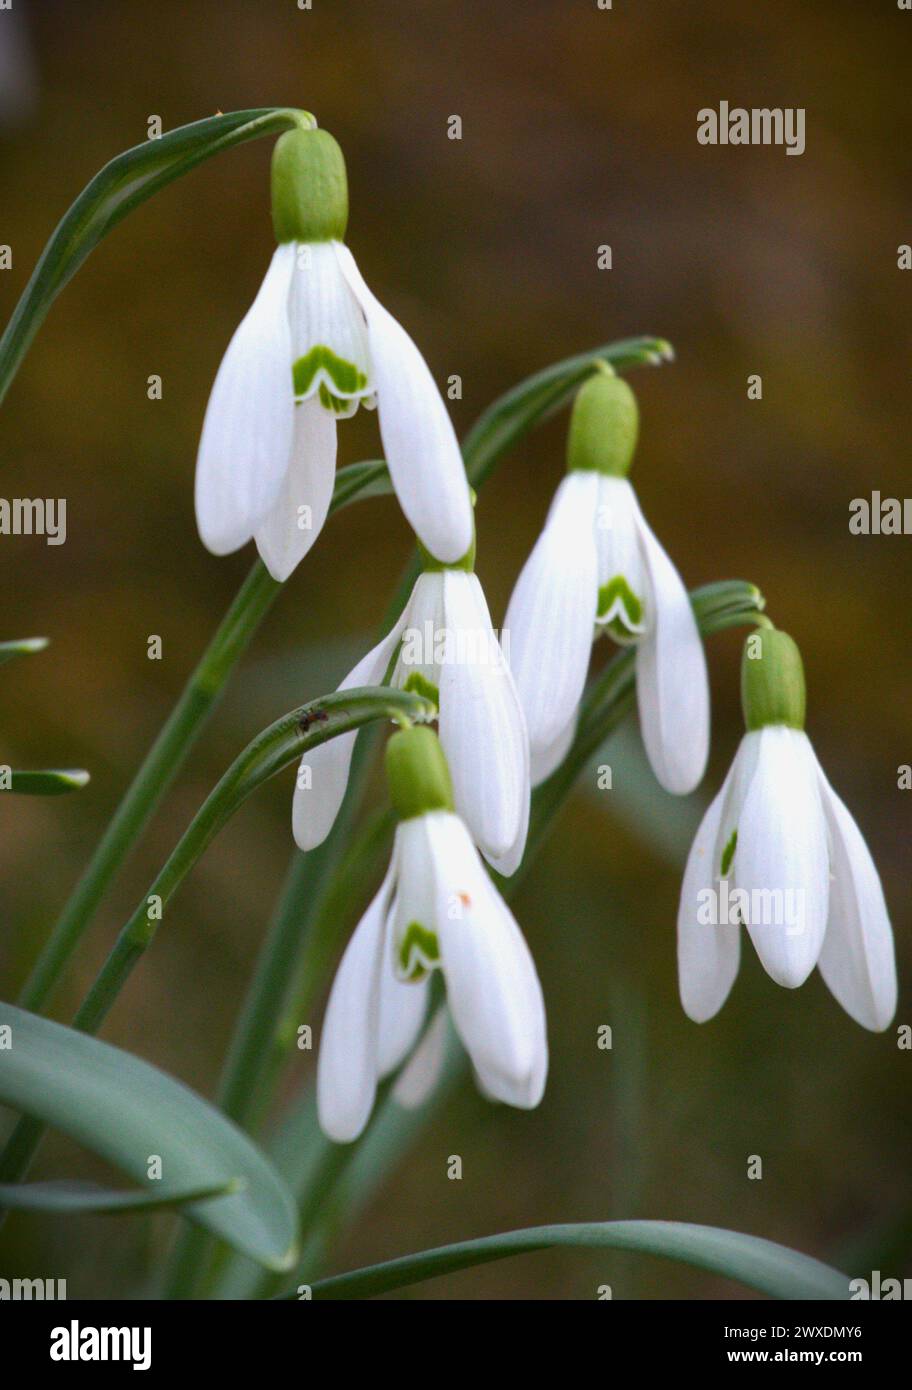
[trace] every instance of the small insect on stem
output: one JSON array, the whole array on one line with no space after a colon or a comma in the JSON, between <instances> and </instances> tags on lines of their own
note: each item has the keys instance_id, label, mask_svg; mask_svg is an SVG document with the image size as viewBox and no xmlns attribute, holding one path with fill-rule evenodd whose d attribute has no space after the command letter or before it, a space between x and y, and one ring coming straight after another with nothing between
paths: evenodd
<instances>
[{"instance_id":1,"label":"small insect on stem","mask_svg":"<svg viewBox=\"0 0 912 1390\"><path fill-rule=\"evenodd\" d=\"M329 713L324 709L318 708L304 713L298 722L300 730L305 733L316 723L329 721Z\"/></svg>"}]
</instances>

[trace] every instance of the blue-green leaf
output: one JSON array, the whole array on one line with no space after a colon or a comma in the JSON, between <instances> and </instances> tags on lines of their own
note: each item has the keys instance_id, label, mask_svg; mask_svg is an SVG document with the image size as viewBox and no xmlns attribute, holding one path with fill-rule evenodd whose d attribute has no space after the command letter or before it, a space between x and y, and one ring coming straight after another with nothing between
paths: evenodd
<instances>
[{"instance_id":1,"label":"blue-green leaf","mask_svg":"<svg viewBox=\"0 0 912 1390\"><path fill-rule=\"evenodd\" d=\"M0 1208L21 1211L70 1215L91 1214L130 1214L184 1205L227 1195L243 1190L243 1180L233 1179L227 1182L190 1189L183 1192L163 1192L151 1188L122 1191L107 1189L95 1183L69 1180L15 1184L0 1184Z\"/></svg>"},{"instance_id":2,"label":"blue-green leaf","mask_svg":"<svg viewBox=\"0 0 912 1390\"><path fill-rule=\"evenodd\" d=\"M5 1003L0 1003L0 1101L64 1132L142 1184L149 1183L150 1170L161 1174L151 1180L158 1192L177 1200L189 1191L244 1183L243 1190L186 1205L183 1214L268 1268L284 1271L295 1261L297 1219L291 1194L273 1165L247 1135L189 1088L139 1058L94 1038Z\"/></svg>"},{"instance_id":3,"label":"blue-green leaf","mask_svg":"<svg viewBox=\"0 0 912 1390\"><path fill-rule=\"evenodd\" d=\"M676 1260L731 1278L774 1298L786 1300L848 1300L850 1292L848 1277L814 1259L766 1239L714 1227L666 1221L638 1220L544 1226L509 1232L432 1249L318 1281L311 1286L314 1299L351 1299L372 1297L443 1275L522 1253L563 1246L639 1251Z\"/></svg>"},{"instance_id":4,"label":"blue-green leaf","mask_svg":"<svg viewBox=\"0 0 912 1390\"><path fill-rule=\"evenodd\" d=\"M35 638L17 639L0 642L0 666L20 655L33 654L45 649L48 644L48 639L44 637L33 637Z\"/></svg>"},{"instance_id":5,"label":"blue-green leaf","mask_svg":"<svg viewBox=\"0 0 912 1390\"><path fill-rule=\"evenodd\" d=\"M21 794L34 795L62 795L82 788L90 781L90 773L81 769L49 769L51 770L11 771L10 784L6 790Z\"/></svg>"}]
</instances>

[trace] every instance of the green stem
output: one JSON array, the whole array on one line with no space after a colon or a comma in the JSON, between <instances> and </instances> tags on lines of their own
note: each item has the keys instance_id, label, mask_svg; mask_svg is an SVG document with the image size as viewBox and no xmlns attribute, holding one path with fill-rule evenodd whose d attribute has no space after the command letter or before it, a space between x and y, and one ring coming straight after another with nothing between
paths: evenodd
<instances>
[{"instance_id":1,"label":"green stem","mask_svg":"<svg viewBox=\"0 0 912 1390\"><path fill-rule=\"evenodd\" d=\"M582 702L576 737L570 752L551 778L534 790L526 851L518 871L507 880L494 876L505 899L512 899L536 857L537 850L570 793L577 777L633 706L635 679L635 649L629 648L619 652L591 684ZM754 623L764 606L763 596L755 586L739 581L720 581L692 591L691 600L703 638L731 627ZM388 1124L388 1117L379 1106L358 1149L371 1144L374 1132L391 1133L379 1148L378 1168L371 1175L361 1172L361 1186L379 1179L389 1168L418 1129L415 1115L404 1117L392 1099L386 1099L385 1110L397 1110L395 1122ZM449 1095L456 1080L466 1071L463 1053L420 1115L425 1119ZM301 1208L315 1211L313 1180L306 1180L301 1190ZM334 1194L323 1187L320 1192L320 1209L335 1210ZM303 1235L309 1242L321 1233L304 1229ZM307 1277L306 1271L300 1268L294 1282ZM263 1295L265 1285L260 1281L255 1296ZM332 1150L331 1140L323 1139L323 1146ZM297 1105L309 1106L309 1095Z\"/></svg>"},{"instance_id":2,"label":"green stem","mask_svg":"<svg viewBox=\"0 0 912 1390\"><path fill-rule=\"evenodd\" d=\"M186 758L239 659L281 588L258 559L244 582L111 820L89 863L40 954L18 999L21 1006L36 1012L45 1003L68 964L103 897Z\"/></svg>"},{"instance_id":3,"label":"green stem","mask_svg":"<svg viewBox=\"0 0 912 1390\"><path fill-rule=\"evenodd\" d=\"M311 749L340 734L350 732L375 719L394 717L403 710L420 719L433 714L433 707L421 697L393 690L364 688L344 691L307 704L285 715L254 739L226 772L195 817L118 938L75 1017L73 1026L83 1032L96 1033L137 963L155 937L166 906L181 882L218 832L240 806L264 781ZM41 1123L24 1117L16 1127L0 1160L0 1183L20 1180L44 1132Z\"/></svg>"}]
</instances>

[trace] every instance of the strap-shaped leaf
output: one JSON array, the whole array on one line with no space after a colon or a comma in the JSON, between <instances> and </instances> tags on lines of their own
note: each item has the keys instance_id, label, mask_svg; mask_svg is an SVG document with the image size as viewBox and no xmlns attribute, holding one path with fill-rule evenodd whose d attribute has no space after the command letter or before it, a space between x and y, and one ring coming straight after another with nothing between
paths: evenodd
<instances>
[{"instance_id":1,"label":"strap-shaped leaf","mask_svg":"<svg viewBox=\"0 0 912 1390\"><path fill-rule=\"evenodd\" d=\"M219 114L181 127L132 148L114 158L98 172L67 211L48 242L0 341L0 398L1 402L34 336L57 295L103 237L133 209L157 191L202 162L223 151L256 138L280 132L310 119L306 113L288 108L263 108Z\"/></svg>"},{"instance_id":2,"label":"strap-shaped leaf","mask_svg":"<svg viewBox=\"0 0 912 1390\"><path fill-rule=\"evenodd\" d=\"M95 1183L69 1180L15 1184L0 1184L0 1206L10 1210L69 1215L92 1214L132 1214L184 1205L235 1193L243 1189L243 1180L233 1179L228 1182L204 1186L173 1193L139 1189L122 1191L107 1189Z\"/></svg>"},{"instance_id":3,"label":"strap-shaped leaf","mask_svg":"<svg viewBox=\"0 0 912 1390\"><path fill-rule=\"evenodd\" d=\"M174 1199L189 1191L244 1183L243 1191L187 1205L183 1213L268 1269L288 1269L295 1259L296 1215L290 1192L274 1166L249 1137L193 1091L145 1061L97 1039L2 1002L0 1006L0 1101L65 1133L151 1190ZM162 1177L149 1181L150 1163L158 1156Z\"/></svg>"},{"instance_id":4,"label":"strap-shaped leaf","mask_svg":"<svg viewBox=\"0 0 912 1390\"><path fill-rule=\"evenodd\" d=\"M36 637L32 638L17 639L0 642L0 666L20 655L34 654L45 649L48 644L48 639L44 637Z\"/></svg>"},{"instance_id":5,"label":"strap-shaped leaf","mask_svg":"<svg viewBox=\"0 0 912 1390\"><path fill-rule=\"evenodd\" d=\"M849 1298L849 1277L805 1255L765 1239L715 1227L675 1222L637 1220L533 1227L440 1247L318 1281L311 1286L314 1299L346 1299L367 1298L418 1283L434 1277L527 1252L563 1246L640 1251L673 1259L725 1276L780 1300L845 1300Z\"/></svg>"},{"instance_id":6,"label":"strap-shaped leaf","mask_svg":"<svg viewBox=\"0 0 912 1390\"><path fill-rule=\"evenodd\" d=\"M49 769L51 770L12 771L8 790L19 794L36 795L61 795L83 788L90 779L89 772L81 769Z\"/></svg>"}]
</instances>

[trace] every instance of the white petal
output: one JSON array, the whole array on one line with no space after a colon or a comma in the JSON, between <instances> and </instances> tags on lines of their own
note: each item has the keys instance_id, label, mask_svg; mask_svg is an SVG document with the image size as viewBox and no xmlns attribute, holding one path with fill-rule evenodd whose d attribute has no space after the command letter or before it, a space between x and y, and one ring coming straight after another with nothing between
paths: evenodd
<instances>
[{"instance_id":1,"label":"white petal","mask_svg":"<svg viewBox=\"0 0 912 1390\"><path fill-rule=\"evenodd\" d=\"M456 816L437 813L424 817L435 871L437 900L437 929L449 1007L457 1030L488 1093L519 1108L534 1108L542 1098L547 1068L547 1047L544 1003L535 967L520 929L481 864L464 825Z\"/></svg>"},{"instance_id":2,"label":"white petal","mask_svg":"<svg viewBox=\"0 0 912 1390\"><path fill-rule=\"evenodd\" d=\"M823 979L839 1003L854 1020L872 1031L884 1031L894 1016L897 999L897 984L893 936L880 879L868 848L850 812L819 771L820 793L829 832L831 872L828 925L818 963Z\"/></svg>"},{"instance_id":3,"label":"white petal","mask_svg":"<svg viewBox=\"0 0 912 1390\"><path fill-rule=\"evenodd\" d=\"M322 843L331 830L344 798L351 760L357 735L356 731L330 739L305 753L299 766L298 779L293 799L293 832L295 840L301 849L307 851ZM401 636L408 612L407 605L395 627L345 678L337 689L341 690L381 684Z\"/></svg>"},{"instance_id":4,"label":"white petal","mask_svg":"<svg viewBox=\"0 0 912 1390\"><path fill-rule=\"evenodd\" d=\"M378 1075L378 1053L382 970L392 968L384 948L387 943L386 919L394 871L393 866L355 931L342 958L332 986L321 1033L317 1075L317 1098L319 1122L325 1133L337 1143L352 1142L363 1131L373 1107Z\"/></svg>"},{"instance_id":5,"label":"white petal","mask_svg":"<svg viewBox=\"0 0 912 1390\"><path fill-rule=\"evenodd\" d=\"M546 524L514 588L504 626L504 642L526 718L532 757L534 761L559 738L575 715L583 691L590 656L598 598L595 524L599 477L593 472L573 471L564 478L557 491Z\"/></svg>"},{"instance_id":6,"label":"white petal","mask_svg":"<svg viewBox=\"0 0 912 1390\"><path fill-rule=\"evenodd\" d=\"M207 407L197 459L195 496L198 527L204 544L214 554L226 554L248 541L276 500L290 463L293 431L292 349L288 309L289 292L294 262L294 245L278 246L253 305L234 334L218 370Z\"/></svg>"},{"instance_id":7,"label":"white petal","mask_svg":"<svg viewBox=\"0 0 912 1390\"><path fill-rule=\"evenodd\" d=\"M559 767L572 746L576 735L578 720L575 714L568 725L559 734L552 743L533 753L531 760L531 785L536 787L545 781Z\"/></svg>"},{"instance_id":8,"label":"white petal","mask_svg":"<svg viewBox=\"0 0 912 1390\"><path fill-rule=\"evenodd\" d=\"M487 603L476 575L452 570L444 572L444 608L446 629L451 636L447 661L440 667L440 739L451 770L456 810L467 824L480 850L505 874L513 873L522 856L528 824L530 788L528 739L523 712L514 682L492 627Z\"/></svg>"},{"instance_id":9,"label":"white petal","mask_svg":"<svg viewBox=\"0 0 912 1390\"><path fill-rule=\"evenodd\" d=\"M704 815L689 854L682 885L677 925L677 945L679 986L683 1010L695 1022L702 1023L714 1016L723 1005L737 975L740 951L739 926L718 921L718 911L712 912L713 903L718 908L719 875L718 848L723 811L733 775L730 771L722 788Z\"/></svg>"},{"instance_id":10,"label":"white petal","mask_svg":"<svg viewBox=\"0 0 912 1390\"><path fill-rule=\"evenodd\" d=\"M792 988L802 984L818 962L828 915L829 867L824 816L818 789L816 759L805 733L777 724L760 730L756 768L740 812L732 871L735 886L749 894L748 931L766 970L779 984Z\"/></svg>"},{"instance_id":11,"label":"white petal","mask_svg":"<svg viewBox=\"0 0 912 1390\"><path fill-rule=\"evenodd\" d=\"M424 546L441 562L454 563L470 549L473 525L470 497L461 453L447 409L424 359L407 333L377 300L364 281L349 250L339 243L332 243L342 270L367 319L373 379L376 389L380 428L390 475L403 512Z\"/></svg>"},{"instance_id":12,"label":"white petal","mask_svg":"<svg viewBox=\"0 0 912 1390\"><path fill-rule=\"evenodd\" d=\"M427 1009L428 979L418 982L402 982L394 972L392 938L388 933L381 976L380 1017L378 1052L378 1076L382 1078L395 1071L412 1049L422 1028Z\"/></svg>"},{"instance_id":13,"label":"white petal","mask_svg":"<svg viewBox=\"0 0 912 1390\"><path fill-rule=\"evenodd\" d=\"M406 1110L417 1109L426 1101L436 1086L442 1071L445 1059L450 1030L449 1016L445 1005L441 1005L436 1012L408 1062L397 1079L392 1092L393 1099Z\"/></svg>"},{"instance_id":14,"label":"white petal","mask_svg":"<svg viewBox=\"0 0 912 1390\"><path fill-rule=\"evenodd\" d=\"M294 440L290 465L276 503L255 532L257 550L276 582L284 582L313 545L325 522L334 490L337 430L335 418L314 399L297 405L294 411Z\"/></svg>"},{"instance_id":15,"label":"white petal","mask_svg":"<svg viewBox=\"0 0 912 1390\"><path fill-rule=\"evenodd\" d=\"M627 478L600 477L596 532L598 555L598 582L600 588L618 576L624 578L633 596L640 600L644 614L638 622L619 601L597 619L600 626L615 621L625 628L632 638L644 631L648 588L644 556L639 539L639 508L631 485Z\"/></svg>"},{"instance_id":16,"label":"white petal","mask_svg":"<svg viewBox=\"0 0 912 1390\"><path fill-rule=\"evenodd\" d=\"M293 358L297 363L314 349L328 349L338 361L337 365L330 359L316 366L303 392L303 399L314 397L324 386L336 400L335 414L343 418L357 411L358 402L373 397L374 385L370 378L370 356L365 316L342 272L332 243L317 243L298 246L290 300ZM341 374L352 370L357 373L358 381L347 382Z\"/></svg>"},{"instance_id":17,"label":"white petal","mask_svg":"<svg viewBox=\"0 0 912 1390\"><path fill-rule=\"evenodd\" d=\"M391 913L392 956L396 973L410 980L417 967L426 971L434 969L437 963L436 948L430 955L425 952L423 943L410 934L416 926L433 936L436 932L436 895L433 857L429 843L428 816L419 816L400 823L396 831L397 854L400 871L397 895ZM403 948L408 939L409 943L407 953Z\"/></svg>"},{"instance_id":18,"label":"white petal","mask_svg":"<svg viewBox=\"0 0 912 1390\"><path fill-rule=\"evenodd\" d=\"M436 657L438 644L445 633L444 596L444 576L442 572L430 571L421 573L415 583L407 607L408 619L403 631L403 641L391 683L398 688L405 688L409 683L409 678L419 676L436 686L439 681L439 668Z\"/></svg>"},{"instance_id":19,"label":"white petal","mask_svg":"<svg viewBox=\"0 0 912 1390\"><path fill-rule=\"evenodd\" d=\"M638 705L642 735L652 768L663 787L674 794L685 794L693 790L705 772L709 746L709 688L704 649L688 595L678 573L639 511L637 521L649 583L649 599L647 605L647 634L638 647L636 665Z\"/></svg>"}]
</instances>

